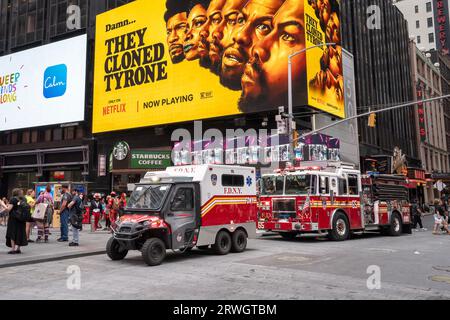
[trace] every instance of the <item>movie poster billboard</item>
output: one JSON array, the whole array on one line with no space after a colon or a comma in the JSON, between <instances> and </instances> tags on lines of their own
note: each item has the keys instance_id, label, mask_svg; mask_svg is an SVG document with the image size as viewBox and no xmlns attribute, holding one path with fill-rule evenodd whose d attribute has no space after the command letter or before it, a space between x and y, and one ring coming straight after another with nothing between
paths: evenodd
<instances>
[{"instance_id":1,"label":"movie poster billboard","mask_svg":"<svg viewBox=\"0 0 450 320\"><path fill-rule=\"evenodd\" d=\"M339 0L159 0L155 1L135 1L97 16L96 30L93 129L94 133L248 113L272 110L288 104L288 57L297 52L303 52L292 58L293 107L309 105L339 117L344 117L344 110L339 21ZM303 51L308 46L332 41L337 44Z\"/></svg>"}]
</instances>

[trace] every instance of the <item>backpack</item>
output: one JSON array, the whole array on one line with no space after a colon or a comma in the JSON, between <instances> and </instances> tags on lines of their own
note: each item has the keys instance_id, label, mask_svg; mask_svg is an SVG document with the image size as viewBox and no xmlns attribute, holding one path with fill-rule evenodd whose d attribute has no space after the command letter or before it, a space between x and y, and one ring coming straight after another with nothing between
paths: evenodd
<instances>
[{"instance_id":1,"label":"backpack","mask_svg":"<svg viewBox=\"0 0 450 320\"><path fill-rule=\"evenodd\" d=\"M22 222L30 222L32 221L31 212L31 208L24 199L18 199L19 201L15 214L17 219Z\"/></svg>"},{"instance_id":2,"label":"backpack","mask_svg":"<svg viewBox=\"0 0 450 320\"><path fill-rule=\"evenodd\" d=\"M50 201L46 198L45 197L43 203L47 204L46 214L45 212L46 217L50 217L53 216L54 210L52 202Z\"/></svg>"}]
</instances>

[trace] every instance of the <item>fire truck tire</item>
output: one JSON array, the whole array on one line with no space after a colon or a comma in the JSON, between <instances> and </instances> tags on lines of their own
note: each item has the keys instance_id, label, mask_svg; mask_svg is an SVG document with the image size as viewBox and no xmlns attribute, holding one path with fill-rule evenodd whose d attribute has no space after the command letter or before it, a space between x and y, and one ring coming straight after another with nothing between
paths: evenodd
<instances>
[{"instance_id":1,"label":"fire truck tire","mask_svg":"<svg viewBox=\"0 0 450 320\"><path fill-rule=\"evenodd\" d=\"M410 224L406 224L404 225L403 226L403 232L407 234L412 234L412 225Z\"/></svg>"},{"instance_id":2,"label":"fire truck tire","mask_svg":"<svg viewBox=\"0 0 450 320\"><path fill-rule=\"evenodd\" d=\"M390 224L388 228L388 234L391 236L400 236L402 233L402 221L400 216L398 213L394 213L391 215Z\"/></svg>"},{"instance_id":3,"label":"fire truck tire","mask_svg":"<svg viewBox=\"0 0 450 320\"><path fill-rule=\"evenodd\" d=\"M215 243L211 246L216 254L221 255L225 255L229 253L231 249L232 245L232 241L231 237L229 233L223 230L217 234Z\"/></svg>"},{"instance_id":4,"label":"fire truck tire","mask_svg":"<svg viewBox=\"0 0 450 320\"><path fill-rule=\"evenodd\" d=\"M166 255L166 247L164 243L161 239L157 238L151 238L146 240L141 250L143 259L149 266L153 266L160 265L164 259Z\"/></svg>"},{"instance_id":5,"label":"fire truck tire","mask_svg":"<svg viewBox=\"0 0 450 320\"><path fill-rule=\"evenodd\" d=\"M296 238L297 234L298 233L290 232L280 232L279 234L281 235L283 239L288 240L292 240Z\"/></svg>"},{"instance_id":6,"label":"fire truck tire","mask_svg":"<svg viewBox=\"0 0 450 320\"><path fill-rule=\"evenodd\" d=\"M247 235L244 230L240 229L239 229L232 233L232 244L231 251L237 253L239 253L245 251L247 244Z\"/></svg>"},{"instance_id":7,"label":"fire truck tire","mask_svg":"<svg viewBox=\"0 0 450 320\"><path fill-rule=\"evenodd\" d=\"M348 219L347 219L346 215L340 212L337 212L333 219L332 228L332 229L329 233L329 238L334 241L343 241L348 239L350 231Z\"/></svg>"},{"instance_id":8,"label":"fire truck tire","mask_svg":"<svg viewBox=\"0 0 450 320\"><path fill-rule=\"evenodd\" d=\"M115 261L118 260L123 260L127 254L129 250L120 250L120 243L113 237L112 237L108 240L107 244L106 249L107 254L110 259Z\"/></svg>"}]
</instances>

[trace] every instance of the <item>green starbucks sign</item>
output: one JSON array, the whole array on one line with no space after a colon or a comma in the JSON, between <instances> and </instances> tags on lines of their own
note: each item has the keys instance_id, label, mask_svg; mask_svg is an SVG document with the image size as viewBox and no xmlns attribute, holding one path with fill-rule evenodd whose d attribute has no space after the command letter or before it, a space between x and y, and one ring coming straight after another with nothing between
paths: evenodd
<instances>
[{"instance_id":1,"label":"green starbucks sign","mask_svg":"<svg viewBox=\"0 0 450 320\"><path fill-rule=\"evenodd\" d=\"M163 169L167 167L172 165L171 160L171 151L158 151L136 150L131 150L131 169Z\"/></svg>"}]
</instances>

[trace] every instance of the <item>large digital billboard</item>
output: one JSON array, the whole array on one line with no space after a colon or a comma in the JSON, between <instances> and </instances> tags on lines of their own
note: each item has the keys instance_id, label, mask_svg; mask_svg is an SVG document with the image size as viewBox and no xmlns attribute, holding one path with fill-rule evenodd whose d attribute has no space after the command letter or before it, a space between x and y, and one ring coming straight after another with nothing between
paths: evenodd
<instances>
[{"instance_id":1,"label":"large digital billboard","mask_svg":"<svg viewBox=\"0 0 450 320\"><path fill-rule=\"evenodd\" d=\"M0 57L0 131L10 130L75 122L84 120L85 97L86 59L86 48L87 42L86 34L66 40Z\"/></svg>"},{"instance_id":2,"label":"large digital billboard","mask_svg":"<svg viewBox=\"0 0 450 320\"><path fill-rule=\"evenodd\" d=\"M344 104L341 43L339 14L340 0L159 0L155 1L136 1L97 16L96 33L93 129L94 133L223 116L271 110L288 105L288 57L295 52L303 52L292 58L293 106L309 105L339 117L345 117ZM307 48L322 43L336 43L332 45L302 51Z\"/></svg>"}]
</instances>

